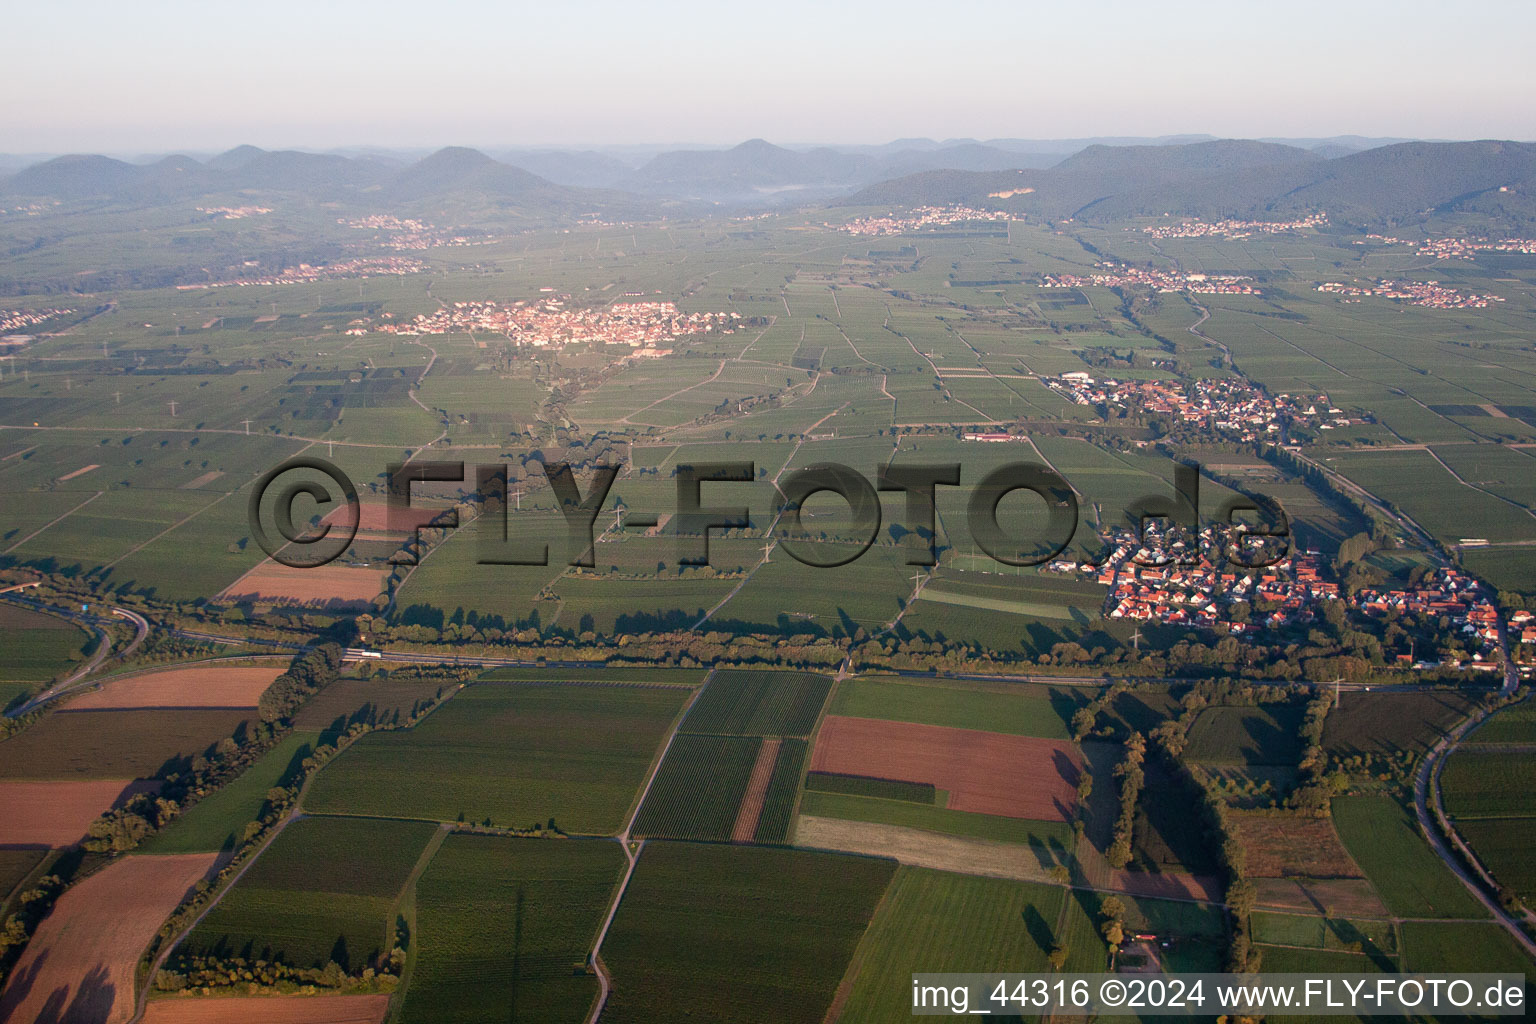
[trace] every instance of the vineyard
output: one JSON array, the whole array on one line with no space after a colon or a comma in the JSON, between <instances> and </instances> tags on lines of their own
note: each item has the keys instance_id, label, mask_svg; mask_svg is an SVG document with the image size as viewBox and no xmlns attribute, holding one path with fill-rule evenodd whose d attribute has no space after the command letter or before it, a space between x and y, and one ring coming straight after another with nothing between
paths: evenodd
<instances>
[{"instance_id":1,"label":"vineyard","mask_svg":"<svg viewBox=\"0 0 1536 1024\"><path fill-rule=\"evenodd\" d=\"M805 673L742 670L716 672L682 725L685 733L760 736L809 736L831 687L831 678Z\"/></svg>"},{"instance_id":2,"label":"vineyard","mask_svg":"<svg viewBox=\"0 0 1536 1024\"><path fill-rule=\"evenodd\" d=\"M729 839L762 741L758 737L677 735L661 765L635 823L633 833L638 836L689 839Z\"/></svg>"}]
</instances>

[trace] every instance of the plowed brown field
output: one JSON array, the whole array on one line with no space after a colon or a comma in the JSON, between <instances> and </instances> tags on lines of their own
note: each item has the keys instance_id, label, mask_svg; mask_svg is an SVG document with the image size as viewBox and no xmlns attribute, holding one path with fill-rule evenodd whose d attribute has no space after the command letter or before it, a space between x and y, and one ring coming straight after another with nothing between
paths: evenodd
<instances>
[{"instance_id":1,"label":"plowed brown field","mask_svg":"<svg viewBox=\"0 0 1536 1024\"><path fill-rule=\"evenodd\" d=\"M271 601L326 606L365 605L381 592L387 573L381 570L331 564L315 568L295 568L268 561L254 568L220 594L220 599L230 601Z\"/></svg>"},{"instance_id":2,"label":"plowed brown field","mask_svg":"<svg viewBox=\"0 0 1536 1024\"><path fill-rule=\"evenodd\" d=\"M72 700L69 706L73 709L195 708L202 707L222 708L255 707L261 694L286 667L280 662L265 666L205 666L150 673L107 682L99 689Z\"/></svg>"},{"instance_id":3,"label":"plowed brown field","mask_svg":"<svg viewBox=\"0 0 1536 1024\"><path fill-rule=\"evenodd\" d=\"M924 783L948 792L949 809L1036 820L1069 820L1074 812L1082 765L1081 753L1069 742L973 730L829 715L823 721L812 757L811 770Z\"/></svg>"},{"instance_id":4,"label":"plowed brown field","mask_svg":"<svg viewBox=\"0 0 1536 1024\"><path fill-rule=\"evenodd\" d=\"M72 845L86 835L87 828L96 817L138 793L158 790L160 783L153 781L104 780L78 781L26 781L0 782L0 846L60 847Z\"/></svg>"},{"instance_id":5,"label":"plowed brown field","mask_svg":"<svg viewBox=\"0 0 1536 1024\"><path fill-rule=\"evenodd\" d=\"M261 1022L265 1024L379 1024L387 1014L389 999L387 994L367 995L243 997L224 998L186 997L153 1000L148 1005L143 1024L235 1024L239 1022Z\"/></svg>"},{"instance_id":6,"label":"plowed brown field","mask_svg":"<svg viewBox=\"0 0 1536 1024\"><path fill-rule=\"evenodd\" d=\"M67 890L39 926L0 994L0 1023L25 1024L41 1020L86 1024L120 1024L132 1018L135 1008L134 971L137 961L162 924L191 888L210 873L219 857L218 853L163 856L134 855L122 858Z\"/></svg>"}]
</instances>

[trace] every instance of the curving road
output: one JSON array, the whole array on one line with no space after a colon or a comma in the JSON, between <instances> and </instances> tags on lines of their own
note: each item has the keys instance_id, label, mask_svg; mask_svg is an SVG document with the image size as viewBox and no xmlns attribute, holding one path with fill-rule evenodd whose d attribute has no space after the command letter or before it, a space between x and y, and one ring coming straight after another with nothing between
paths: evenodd
<instances>
[{"instance_id":1,"label":"curving road","mask_svg":"<svg viewBox=\"0 0 1536 1024\"><path fill-rule=\"evenodd\" d=\"M1474 863L1478 863L1444 814L1439 787L1439 771L1444 757L1453 751L1467 735L1487 718L1488 713L1480 709L1433 745L1423 759L1414 779L1414 808L1420 829L1434 851L1462 882L1471 894L1483 904L1530 957L1536 960L1536 944L1513 916L1504 910L1488 891L1487 884L1474 876L1448 846L1445 836L1449 835Z\"/></svg>"},{"instance_id":2,"label":"curving road","mask_svg":"<svg viewBox=\"0 0 1536 1024\"><path fill-rule=\"evenodd\" d=\"M134 639L119 651L114 651L110 636L102 626L111 619L61 608L25 598L13 597L13 601L66 618L93 631L99 639L97 651L89 661L67 677L6 714L13 718L26 714L75 690L94 685L96 681L90 677L109 657L126 658L144 642L151 626L141 615L123 608L114 608L111 613L134 624L136 632Z\"/></svg>"}]
</instances>

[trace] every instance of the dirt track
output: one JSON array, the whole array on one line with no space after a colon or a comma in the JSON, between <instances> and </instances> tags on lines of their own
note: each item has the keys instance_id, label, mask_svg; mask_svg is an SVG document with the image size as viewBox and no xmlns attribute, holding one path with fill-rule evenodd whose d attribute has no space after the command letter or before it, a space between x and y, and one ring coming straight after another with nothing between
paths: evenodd
<instances>
[{"instance_id":1,"label":"dirt track","mask_svg":"<svg viewBox=\"0 0 1536 1024\"><path fill-rule=\"evenodd\" d=\"M768 738L762 742L748 785L733 828L732 841L737 842L752 842L781 744L779 738Z\"/></svg>"},{"instance_id":2,"label":"dirt track","mask_svg":"<svg viewBox=\"0 0 1536 1024\"><path fill-rule=\"evenodd\" d=\"M1071 820L1077 801L1076 791L1082 772L1081 754L1070 742L972 730L840 716L827 716L820 730L812 757L811 770L931 784L949 794L947 805L950 809L1034 820Z\"/></svg>"},{"instance_id":3,"label":"dirt track","mask_svg":"<svg viewBox=\"0 0 1536 1024\"><path fill-rule=\"evenodd\" d=\"M0 1023L25 1024L40 1020L85 1024L124 1024L135 1012L134 967L161 925L195 883L209 875L219 857L215 853L162 856L128 855L67 890L41 924L0 994Z\"/></svg>"},{"instance_id":4,"label":"dirt track","mask_svg":"<svg viewBox=\"0 0 1536 1024\"><path fill-rule=\"evenodd\" d=\"M256 707L261 694L283 670L284 666L275 662L269 666L208 666L149 673L107 682L98 690L87 693L71 701L70 708L76 710L132 709L137 708L217 708Z\"/></svg>"}]
</instances>

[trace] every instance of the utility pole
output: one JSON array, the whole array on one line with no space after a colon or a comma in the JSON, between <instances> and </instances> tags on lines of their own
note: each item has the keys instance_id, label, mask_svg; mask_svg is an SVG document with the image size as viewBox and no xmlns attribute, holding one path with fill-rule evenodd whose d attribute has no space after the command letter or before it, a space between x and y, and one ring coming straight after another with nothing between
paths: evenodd
<instances>
[{"instance_id":1,"label":"utility pole","mask_svg":"<svg viewBox=\"0 0 1536 1024\"><path fill-rule=\"evenodd\" d=\"M243 421L244 426L246 435L249 436L249 428L251 420L247 419Z\"/></svg>"},{"instance_id":2,"label":"utility pole","mask_svg":"<svg viewBox=\"0 0 1536 1024\"><path fill-rule=\"evenodd\" d=\"M175 400L170 400L169 403L171 415L174 418L176 415L176 404L177 404Z\"/></svg>"},{"instance_id":3,"label":"utility pole","mask_svg":"<svg viewBox=\"0 0 1536 1024\"><path fill-rule=\"evenodd\" d=\"M120 406L121 402L121 392L117 390L114 394L115 400L115 404Z\"/></svg>"},{"instance_id":4,"label":"utility pole","mask_svg":"<svg viewBox=\"0 0 1536 1024\"><path fill-rule=\"evenodd\" d=\"M520 512L521 506L520 500L522 496L522 492L520 490L510 495L516 500L516 510Z\"/></svg>"},{"instance_id":5,"label":"utility pole","mask_svg":"<svg viewBox=\"0 0 1536 1024\"><path fill-rule=\"evenodd\" d=\"M1133 632L1130 638L1133 643L1133 647L1139 655L1139 642L1142 637L1138 626Z\"/></svg>"}]
</instances>

